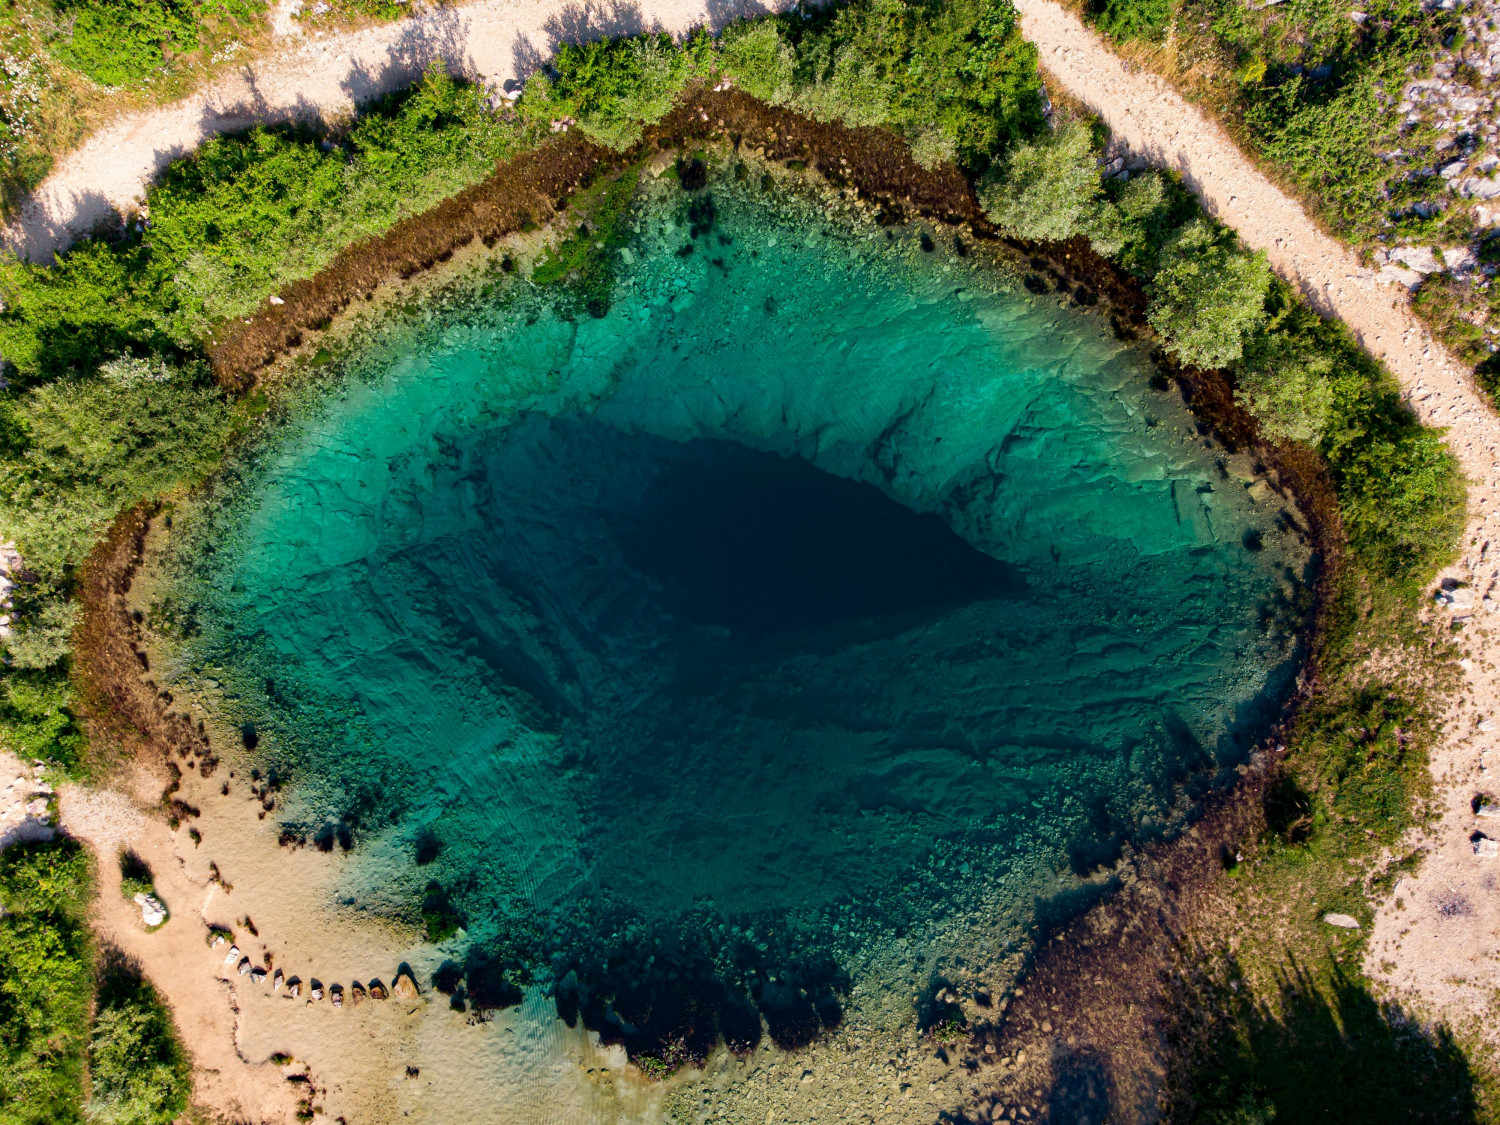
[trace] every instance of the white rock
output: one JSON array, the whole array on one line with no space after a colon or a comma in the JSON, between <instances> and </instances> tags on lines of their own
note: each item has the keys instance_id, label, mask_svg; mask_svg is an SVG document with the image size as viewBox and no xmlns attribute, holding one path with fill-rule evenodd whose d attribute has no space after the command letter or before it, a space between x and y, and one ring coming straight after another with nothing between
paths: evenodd
<instances>
[{"instance_id":1,"label":"white rock","mask_svg":"<svg viewBox=\"0 0 1500 1125\"><path fill-rule=\"evenodd\" d=\"M233 964L237 962L242 955L241 951L237 945L231 945L229 950L224 959L224 965Z\"/></svg>"},{"instance_id":2,"label":"white rock","mask_svg":"<svg viewBox=\"0 0 1500 1125\"><path fill-rule=\"evenodd\" d=\"M1462 183L1459 189L1460 193L1466 197L1485 200L1500 198L1500 181L1493 177L1487 178L1471 177Z\"/></svg>"},{"instance_id":3,"label":"white rock","mask_svg":"<svg viewBox=\"0 0 1500 1125\"><path fill-rule=\"evenodd\" d=\"M1360 929L1360 923L1354 918L1346 914L1334 913L1326 913L1322 919L1326 924L1345 929Z\"/></svg>"},{"instance_id":4,"label":"white rock","mask_svg":"<svg viewBox=\"0 0 1500 1125\"><path fill-rule=\"evenodd\" d=\"M1476 856L1484 858L1492 858L1500 855L1500 841L1482 835L1479 839L1473 841L1473 849Z\"/></svg>"},{"instance_id":5,"label":"white rock","mask_svg":"<svg viewBox=\"0 0 1500 1125\"><path fill-rule=\"evenodd\" d=\"M238 975L242 976L249 975L253 967L249 957L244 957L240 962L238 966Z\"/></svg>"},{"instance_id":6,"label":"white rock","mask_svg":"<svg viewBox=\"0 0 1500 1125\"><path fill-rule=\"evenodd\" d=\"M1410 290L1416 288L1422 282L1422 275L1412 270L1400 266L1388 265L1380 270L1377 275L1377 281L1384 285L1399 284Z\"/></svg>"},{"instance_id":7,"label":"white rock","mask_svg":"<svg viewBox=\"0 0 1500 1125\"><path fill-rule=\"evenodd\" d=\"M1452 179L1457 177L1465 169L1466 163L1462 158L1447 165L1440 169L1439 174L1447 179Z\"/></svg>"},{"instance_id":8,"label":"white rock","mask_svg":"<svg viewBox=\"0 0 1500 1125\"><path fill-rule=\"evenodd\" d=\"M268 298L270 304L279 306L285 304L284 299L274 295Z\"/></svg>"},{"instance_id":9,"label":"white rock","mask_svg":"<svg viewBox=\"0 0 1500 1125\"><path fill-rule=\"evenodd\" d=\"M1456 274L1466 273L1478 265L1477 259L1473 251L1465 247L1444 249L1442 253L1443 262L1448 269Z\"/></svg>"},{"instance_id":10,"label":"white rock","mask_svg":"<svg viewBox=\"0 0 1500 1125\"><path fill-rule=\"evenodd\" d=\"M1444 266L1432 249L1427 247L1399 247L1392 252L1392 257L1402 262L1411 269L1421 274L1428 274L1441 271Z\"/></svg>"}]
</instances>

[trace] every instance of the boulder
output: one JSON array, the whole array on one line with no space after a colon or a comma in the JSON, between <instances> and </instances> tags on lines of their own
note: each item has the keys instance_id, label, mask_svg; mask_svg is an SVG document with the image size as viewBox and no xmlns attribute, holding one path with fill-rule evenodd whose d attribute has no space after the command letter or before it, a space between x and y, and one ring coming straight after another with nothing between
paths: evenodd
<instances>
[{"instance_id":1,"label":"boulder","mask_svg":"<svg viewBox=\"0 0 1500 1125\"><path fill-rule=\"evenodd\" d=\"M279 991L283 985L284 981L283 973L280 969L276 969L273 976L273 991Z\"/></svg>"},{"instance_id":2,"label":"boulder","mask_svg":"<svg viewBox=\"0 0 1500 1125\"><path fill-rule=\"evenodd\" d=\"M253 966L249 958L245 957L240 962L238 966L238 975L245 976L251 973Z\"/></svg>"},{"instance_id":3,"label":"boulder","mask_svg":"<svg viewBox=\"0 0 1500 1125\"><path fill-rule=\"evenodd\" d=\"M1387 265L1380 269L1376 276L1378 282L1386 285L1399 284L1409 290L1415 289L1422 282L1422 275L1413 270L1397 265Z\"/></svg>"},{"instance_id":4,"label":"boulder","mask_svg":"<svg viewBox=\"0 0 1500 1125\"><path fill-rule=\"evenodd\" d=\"M288 984L288 991L287 995L294 1000L299 997L301 993L301 984L300 980L293 978Z\"/></svg>"},{"instance_id":5,"label":"boulder","mask_svg":"<svg viewBox=\"0 0 1500 1125\"><path fill-rule=\"evenodd\" d=\"M371 999L383 1001L388 998L388 991L381 981L377 979L371 981L368 988L368 992Z\"/></svg>"},{"instance_id":6,"label":"boulder","mask_svg":"<svg viewBox=\"0 0 1500 1125\"><path fill-rule=\"evenodd\" d=\"M1412 270L1423 275L1442 271L1443 265L1441 261L1430 247L1398 247L1390 253L1392 258L1403 263Z\"/></svg>"},{"instance_id":7,"label":"boulder","mask_svg":"<svg viewBox=\"0 0 1500 1125\"><path fill-rule=\"evenodd\" d=\"M1493 858L1500 855L1500 841L1478 833L1472 840L1474 855L1483 858Z\"/></svg>"},{"instance_id":8,"label":"boulder","mask_svg":"<svg viewBox=\"0 0 1500 1125\"><path fill-rule=\"evenodd\" d=\"M224 959L224 964L228 965L237 963L242 954L238 946L232 943Z\"/></svg>"},{"instance_id":9,"label":"boulder","mask_svg":"<svg viewBox=\"0 0 1500 1125\"><path fill-rule=\"evenodd\" d=\"M267 975L266 971L262 968L256 967L251 970L250 975L252 984L259 984L263 983Z\"/></svg>"},{"instance_id":10,"label":"boulder","mask_svg":"<svg viewBox=\"0 0 1500 1125\"><path fill-rule=\"evenodd\" d=\"M396 998L402 1000L413 1000L419 998L419 991L415 982L410 973L399 973L393 982L392 995Z\"/></svg>"},{"instance_id":11,"label":"boulder","mask_svg":"<svg viewBox=\"0 0 1500 1125\"><path fill-rule=\"evenodd\" d=\"M324 994L324 990L318 982L313 982L310 991L310 999L315 1002L322 1001Z\"/></svg>"},{"instance_id":12,"label":"boulder","mask_svg":"<svg viewBox=\"0 0 1500 1125\"><path fill-rule=\"evenodd\" d=\"M356 1007L366 999L366 992L362 985L356 981L351 985L350 994L351 1003Z\"/></svg>"},{"instance_id":13,"label":"boulder","mask_svg":"<svg viewBox=\"0 0 1500 1125\"><path fill-rule=\"evenodd\" d=\"M331 1003L334 1008L341 1008L343 1003L343 991L342 986L338 984L333 984L330 989L330 999Z\"/></svg>"},{"instance_id":14,"label":"boulder","mask_svg":"<svg viewBox=\"0 0 1500 1125\"><path fill-rule=\"evenodd\" d=\"M1462 274L1472 271L1478 264L1477 258L1473 251L1466 247L1446 248L1442 252L1443 262L1447 269L1455 274Z\"/></svg>"},{"instance_id":15,"label":"boulder","mask_svg":"<svg viewBox=\"0 0 1500 1125\"><path fill-rule=\"evenodd\" d=\"M1337 913L1326 913L1322 919L1325 923L1335 927L1354 930L1361 928L1358 920L1349 915Z\"/></svg>"}]
</instances>

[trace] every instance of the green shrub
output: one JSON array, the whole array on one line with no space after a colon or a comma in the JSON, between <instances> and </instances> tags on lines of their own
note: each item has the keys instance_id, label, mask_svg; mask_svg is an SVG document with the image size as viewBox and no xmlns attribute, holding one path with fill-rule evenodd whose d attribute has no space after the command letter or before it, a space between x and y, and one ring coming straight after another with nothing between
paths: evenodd
<instances>
[{"instance_id":1,"label":"green shrub","mask_svg":"<svg viewBox=\"0 0 1500 1125\"><path fill-rule=\"evenodd\" d=\"M178 369L159 362L126 357L103 364L97 377L65 380L37 387L0 405L10 444L0 462L0 534L18 543L29 569L48 587L61 590L113 516L141 500L204 478L217 464L232 423L232 408L201 367Z\"/></svg>"},{"instance_id":2,"label":"green shrub","mask_svg":"<svg viewBox=\"0 0 1500 1125\"><path fill-rule=\"evenodd\" d=\"M1224 367L1240 358L1246 337L1265 320L1264 303L1273 277L1262 254L1251 254L1238 247L1232 234L1203 219L1195 219L1179 230L1161 249L1157 271L1148 289L1152 297L1147 318L1164 339L1164 347L1184 363L1207 369Z\"/></svg>"},{"instance_id":3,"label":"green shrub","mask_svg":"<svg viewBox=\"0 0 1500 1125\"><path fill-rule=\"evenodd\" d=\"M56 843L16 843L0 854L0 895L5 911L0 917L0 1125L59 1125L81 1121L84 1057L93 974L91 941L84 917L92 886L87 854L78 842L66 839Z\"/></svg>"},{"instance_id":4,"label":"green shrub","mask_svg":"<svg viewBox=\"0 0 1500 1125\"><path fill-rule=\"evenodd\" d=\"M733 78L738 87L753 97L772 105L782 105L793 97L794 53L776 20L762 20L735 23L725 30L720 41L720 67Z\"/></svg>"},{"instance_id":5,"label":"green shrub","mask_svg":"<svg viewBox=\"0 0 1500 1125\"><path fill-rule=\"evenodd\" d=\"M1156 170L1124 181L1112 180L1106 183L1106 200L1097 210L1087 232L1092 245L1097 252L1116 261L1138 277L1147 277L1154 271L1159 250L1174 230L1199 212L1196 199L1179 184Z\"/></svg>"},{"instance_id":6,"label":"green shrub","mask_svg":"<svg viewBox=\"0 0 1500 1125\"><path fill-rule=\"evenodd\" d=\"M1173 13L1171 0L1106 0L1094 17L1102 31L1119 42L1137 39L1157 40L1163 37L1172 19Z\"/></svg>"},{"instance_id":7,"label":"green shrub","mask_svg":"<svg viewBox=\"0 0 1500 1125\"><path fill-rule=\"evenodd\" d=\"M529 81L523 100L527 113L560 119L572 117L587 135L607 147L623 151L640 139L643 125L657 122L667 114L691 76L692 53L664 34L561 45L554 60L555 78Z\"/></svg>"},{"instance_id":8,"label":"green shrub","mask_svg":"<svg viewBox=\"0 0 1500 1125\"><path fill-rule=\"evenodd\" d=\"M89 0L59 5L61 13L72 21L72 35L54 49L62 60L104 86L123 86L140 80L166 65L166 51L182 54L198 47L198 23L193 6L174 0Z\"/></svg>"},{"instance_id":9,"label":"green shrub","mask_svg":"<svg viewBox=\"0 0 1500 1125\"><path fill-rule=\"evenodd\" d=\"M10 668L0 671L0 745L24 761L42 760L69 769L79 765L84 739L76 719L73 689L64 668L53 667L45 670Z\"/></svg>"},{"instance_id":10,"label":"green shrub","mask_svg":"<svg viewBox=\"0 0 1500 1125\"><path fill-rule=\"evenodd\" d=\"M1019 238L1041 241L1063 241L1094 225L1102 184L1090 130L1079 121L1069 121L1056 130L1032 142L1019 144L986 175L979 191L980 203L991 220Z\"/></svg>"},{"instance_id":11,"label":"green shrub","mask_svg":"<svg viewBox=\"0 0 1500 1125\"><path fill-rule=\"evenodd\" d=\"M992 158L1014 142L1037 135L1043 128L1035 47L1020 37L1015 10L1009 0L856 0L844 6L808 12L810 19L790 18L782 23L796 50L794 105L818 119L889 127L917 145L926 162L951 158L967 171L981 173Z\"/></svg>"},{"instance_id":12,"label":"green shrub","mask_svg":"<svg viewBox=\"0 0 1500 1125\"><path fill-rule=\"evenodd\" d=\"M186 1109L190 1090L190 1067L164 1004L134 962L116 950L106 950L101 960L95 1019L87 1055L92 1087L87 1110L88 1120L106 1125L167 1125Z\"/></svg>"},{"instance_id":13,"label":"green shrub","mask_svg":"<svg viewBox=\"0 0 1500 1125\"><path fill-rule=\"evenodd\" d=\"M1236 399L1258 421L1262 435L1274 441L1295 441L1314 446L1321 440L1333 405L1333 388L1328 378L1333 366L1333 358L1313 351L1296 340L1277 333L1262 333L1252 340L1242 359L1235 367Z\"/></svg>"}]
</instances>

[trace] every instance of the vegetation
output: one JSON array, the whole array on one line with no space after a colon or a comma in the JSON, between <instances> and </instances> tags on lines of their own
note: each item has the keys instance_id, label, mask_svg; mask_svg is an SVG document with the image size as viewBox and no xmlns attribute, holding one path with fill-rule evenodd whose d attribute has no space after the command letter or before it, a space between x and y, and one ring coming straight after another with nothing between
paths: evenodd
<instances>
[{"instance_id":1,"label":"vegetation","mask_svg":"<svg viewBox=\"0 0 1500 1125\"><path fill-rule=\"evenodd\" d=\"M60 1125L83 1120L84 1058L93 985L93 952L85 915L93 884L87 854L79 843L68 841L56 844L28 843L11 845L0 856L0 984L0 1121L4 1125Z\"/></svg>"},{"instance_id":2,"label":"vegetation","mask_svg":"<svg viewBox=\"0 0 1500 1125\"><path fill-rule=\"evenodd\" d=\"M187 1108L190 1085L190 1065L173 1027L170 1015L135 963L117 950L106 949L102 956L96 996L96 1011L88 1048L91 1093L87 1111L88 1119L101 1125L168 1125Z\"/></svg>"},{"instance_id":3,"label":"vegetation","mask_svg":"<svg viewBox=\"0 0 1500 1125\"><path fill-rule=\"evenodd\" d=\"M1263 322L1265 300L1272 278L1262 254L1249 255L1238 248L1232 235L1198 218L1179 229L1161 248L1154 277L1149 287L1153 299L1148 315L1153 327L1164 336L1166 348L1185 364L1208 369L1224 367L1242 358L1245 340Z\"/></svg>"}]
</instances>

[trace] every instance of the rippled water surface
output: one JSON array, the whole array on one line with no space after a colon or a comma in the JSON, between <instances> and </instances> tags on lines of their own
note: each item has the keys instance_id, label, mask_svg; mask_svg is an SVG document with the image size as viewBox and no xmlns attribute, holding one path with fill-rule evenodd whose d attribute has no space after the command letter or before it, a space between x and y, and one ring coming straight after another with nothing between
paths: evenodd
<instances>
[{"instance_id":1,"label":"rippled water surface","mask_svg":"<svg viewBox=\"0 0 1500 1125\"><path fill-rule=\"evenodd\" d=\"M469 997L500 1004L528 979L552 993L561 1011L644 1054L695 1055L717 1038L795 1044L859 1018L893 1026L954 1017L931 990L1004 967L1035 909L1114 860L1125 843L1170 830L1280 704L1293 666L1287 606L1308 556L1276 500L1255 503L1235 462L1196 433L1175 392L1152 391L1146 362L1111 336L1102 318L1038 300L940 235L937 249L725 180L713 183L714 225L690 228L680 188L645 189L607 315L572 314L518 280L387 333L259 452L205 536L217 549L199 560L196 666L224 686L264 759L291 778L284 815L293 832L353 845L351 896L381 910L425 908L436 932L463 923Z\"/></svg>"}]
</instances>

